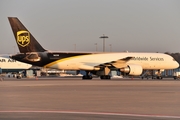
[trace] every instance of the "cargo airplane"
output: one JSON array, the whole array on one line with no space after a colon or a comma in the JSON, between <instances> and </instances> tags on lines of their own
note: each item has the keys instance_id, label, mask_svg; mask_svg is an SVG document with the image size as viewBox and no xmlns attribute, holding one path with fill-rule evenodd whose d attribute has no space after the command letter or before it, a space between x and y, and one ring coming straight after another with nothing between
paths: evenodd
<instances>
[{"instance_id":1,"label":"cargo airplane","mask_svg":"<svg viewBox=\"0 0 180 120\"><path fill-rule=\"evenodd\" d=\"M134 53L129 52L109 53L101 52L103 53L81 52L66 52L60 51L54 52L44 49L20 21L18 18L14 17L8 17L12 30L20 52L19 54L13 55L11 57L16 60L38 66L49 68L64 70L82 70L86 71L86 75L83 76L82 79L92 79L91 73L98 76L102 79L109 79L111 78L110 73L111 70L118 70L125 74L134 76L135 75L141 75L144 69L145 70L156 70L160 72L164 70L165 69L174 69L180 66L179 65L170 55L169 55L161 53Z\"/></svg>"},{"instance_id":2,"label":"cargo airplane","mask_svg":"<svg viewBox=\"0 0 180 120\"><path fill-rule=\"evenodd\" d=\"M18 60L14 60L10 58L8 57L10 56L0 56L0 74L3 73L13 72L17 72L28 69L32 67L32 65L17 61Z\"/></svg>"}]
</instances>

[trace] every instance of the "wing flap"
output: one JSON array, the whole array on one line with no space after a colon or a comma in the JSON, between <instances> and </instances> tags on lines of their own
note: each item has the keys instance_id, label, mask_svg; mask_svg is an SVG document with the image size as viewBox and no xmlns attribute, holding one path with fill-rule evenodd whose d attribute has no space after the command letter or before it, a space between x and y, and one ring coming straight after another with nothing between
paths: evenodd
<instances>
[{"instance_id":1,"label":"wing flap","mask_svg":"<svg viewBox=\"0 0 180 120\"><path fill-rule=\"evenodd\" d=\"M116 68L122 68L127 66L127 64L126 63L133 58L135 57L125 57L127 58L120 59L116 61L114 61L111 63L113 67L114 66Z\"/></svg>"},{"instance_id":2,"label":"wing flap","mask_svg":"<svg viewBox=\"0 0 180 120\"><path fill-rule=\"evenodd\" d=\"M127 66L127 64L126 63L134 57L128 57L114 61L112 61L104 63L85 63L79 67L80 69L89 70L99 70L100 68L107 67L122 68Z\"/></svg>"}]
</instances>

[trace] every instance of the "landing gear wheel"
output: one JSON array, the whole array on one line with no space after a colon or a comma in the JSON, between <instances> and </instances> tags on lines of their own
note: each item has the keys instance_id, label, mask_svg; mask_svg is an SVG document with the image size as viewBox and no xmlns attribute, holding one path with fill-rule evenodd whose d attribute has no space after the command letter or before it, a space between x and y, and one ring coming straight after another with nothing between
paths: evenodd
<instances>
[{"instance_id":1,"label":"landing gear wheel","mask_svg":"<svg viewBox=\"0 0 180 120\"><path fill-rule=\"evenodd\" d=\"M157 76L157 79L163 79L163 77L161 76Z\"/></svg>"},{"instance_id":2,"label":"landing gear wheel","mask_svg":"<svg viewBox=\"0 0 180 120\"><path fill-rule=\"evenodd\" d=\"M102 79L111 79L111 76L109 75L103 75L99 77Z\"/></svg>"},{"instance_id":3,"label":"landing gear wheel","mask_svg":"<svg viewBox=\"0 0 180 120\"><path fill-rule=\"evenodd\" d=\"M85 75L81 78L84 80L86 79L87 81L87 79L91 80L92 78L92 76L90 75Z\"/></svg>"}]
</instances>

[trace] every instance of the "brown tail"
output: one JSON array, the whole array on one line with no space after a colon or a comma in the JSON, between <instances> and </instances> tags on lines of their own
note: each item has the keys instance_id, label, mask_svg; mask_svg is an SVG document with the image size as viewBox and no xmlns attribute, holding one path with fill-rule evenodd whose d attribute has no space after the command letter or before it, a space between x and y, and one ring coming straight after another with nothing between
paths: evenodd
<instances>
[{"instance_id":1,"label":"brown tail","mask_svg":"<svg viewBox=\"0 0 180 120\"><path fill-rule=\"evenodd\" d=\"M14 34L15 39L19 49L20 53L35 52L42 52L46 51L37 41L32 35L26 28L19 20L17 17L8 17L12 30Z\"/></svg>"}]
</instances>

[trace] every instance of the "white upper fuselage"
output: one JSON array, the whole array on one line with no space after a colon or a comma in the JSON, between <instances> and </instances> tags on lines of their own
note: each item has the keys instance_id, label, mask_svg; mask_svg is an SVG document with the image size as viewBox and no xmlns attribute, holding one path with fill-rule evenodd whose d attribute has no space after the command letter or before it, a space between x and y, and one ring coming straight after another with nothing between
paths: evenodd
<instances>
[{"instance_id":1,"label":"white upper fuselage","mask_svg":"<svg viewBox=\"0 0 180 120\"><path fill-rule=\"evenodd\" d=\"M174 69L178 67L179 67L179 65L177 61L176 61L169 55L161 53L130 53L122 52L120 53L100 53L96 54L82 55L70 57L58 60L47 65L44 67L47 67L65 70L80 70L84 68L85 69L91 66L97 66L101 64L109 63L113 61L117 61L124 58L129 57L133 57L132 59L124 63L127 65L127 66L132 64L134 65L138 65L142 66L143 69L147 69L151 70L155 69Z\"/></svg>"}]
</instances>

